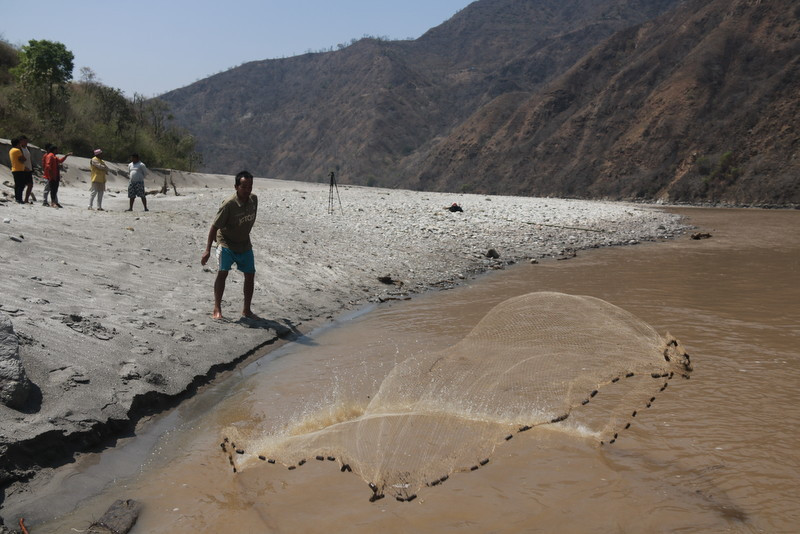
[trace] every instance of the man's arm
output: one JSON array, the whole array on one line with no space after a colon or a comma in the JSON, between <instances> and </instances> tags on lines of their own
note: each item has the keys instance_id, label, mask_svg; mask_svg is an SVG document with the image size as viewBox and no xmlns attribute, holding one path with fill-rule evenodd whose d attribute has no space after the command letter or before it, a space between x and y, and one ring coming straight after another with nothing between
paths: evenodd
<instances>
[{"instance_id":1,"label":"man's arm","mask_svg":"<svg viewBox=\"0 0 800 534\"><path fill-rule=\"evenodd\" d=\"M205 266L210 256L210 250L213 243L216 240L217 228L214 224L212 224L209 231L207 239L207 245L205 250L201 258L201 265Z\"/></svg>"}]
</instances>

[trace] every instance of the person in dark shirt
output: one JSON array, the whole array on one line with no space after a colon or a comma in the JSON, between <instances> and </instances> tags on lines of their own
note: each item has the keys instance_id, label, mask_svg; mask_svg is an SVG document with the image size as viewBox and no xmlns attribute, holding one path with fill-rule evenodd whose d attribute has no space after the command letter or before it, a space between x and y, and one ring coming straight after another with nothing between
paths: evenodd
<instances>
[{"instance_id":1,"label":"person in dark shirt","mask_svg":"<svg viewBox=\"0 0 800 534\"><path fill-rule=\"evenodd\" d=\"M232 266L236 263L237 269L244 274L244 303L241 316L252 319L259 318L250 310L254 287L255 265L250 234L257 215L257 197L252 193L253 177L248 171L240 171L235 178L235 187L236 193L221 205L209 230L206 248L201 258L201 265L206 265L210 257L212 242L217 241L218 270L214 285L214 308L212 318L222 319L221 303L228 274Z\"/></svg>"}]
</instances>

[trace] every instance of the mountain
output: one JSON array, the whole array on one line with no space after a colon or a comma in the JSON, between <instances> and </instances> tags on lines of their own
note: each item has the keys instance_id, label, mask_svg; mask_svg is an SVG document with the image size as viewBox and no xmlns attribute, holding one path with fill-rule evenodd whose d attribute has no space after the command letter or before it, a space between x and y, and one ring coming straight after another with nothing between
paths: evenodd
<instances>
[{"instance_id":1,"label":"mountain","mask_svg":"<svg viewBox=\"0 0 800 534\"><path fill-rule=\"evenodd\" d=\"M417 188L455 189L469 175L472 187L491 192L621 198L661 198L676 201L724 201L733 203L800 204L800 137L796 128L800 114L800 8L790 1L692 1L653 21L616 33L539 92L507 94L474 113L418 163Z\"/></svg>"},{"instance_id":2,"label":"mountain","mask_svg":"<svg viewBox=\"0 0 800 534\"><path fill-rule=\"evenodd\" d=\"M366 38L342 50L281 59L251 62L161 96L169 104L176 122L195 133L209 172L227 172L244 166L262 176L313 179L338 166L343 180L364 183L369 179L389 186L410 175L400 162L410 155L427 149L432 140L446 136L459 124L498 95L514 90L532 91L571 66L597 44L619 30L647 19L675 4L677 0L484 0L472 3L448 21L414 41L384 41Z\"/></svg>"},{"instance_id":3,"label":"mountain","mask_svg":"<svg viewBox=\"0 0 800 534\"><path fill-rule=\"evenodd\" d=\"M477 0L450 19L412 42L365 39L338 51L248 63L164 95L178 124L195 133L209 172L233 173L244 167L261 176L317 181L337 169L340 182L423 189L512 194L776 204L800 204L797 120L800 91L800 9L789 0Z\"/></svg>"}]
</instances>

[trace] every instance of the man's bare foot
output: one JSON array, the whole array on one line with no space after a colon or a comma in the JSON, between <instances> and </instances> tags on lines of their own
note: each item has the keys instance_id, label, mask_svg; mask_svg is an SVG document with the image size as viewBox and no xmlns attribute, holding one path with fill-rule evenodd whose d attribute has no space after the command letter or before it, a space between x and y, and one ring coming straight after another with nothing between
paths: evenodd
<instances>
[{"instance_id":1,"label":"man's bare foot","mask_svg":"<svg viewBox=\"0 0 800 534\"><path fill-rule=\"evenodd\" d=\"M212 319L217 320L222 320L223 318L222 312L219 310L214 310L213 314L212 315Z\"/></svg>"},{"instance_id":2,"label":"man's bare foot","mask_svg":"<svg viewBox=\"0 0 800 534\"><path fill-rule=\"evenodd\" d=\"M242 317L249 319L256 320L260 319L260 317L251 311L247 311L242 313Z\"/></svg>"}]
</instances>

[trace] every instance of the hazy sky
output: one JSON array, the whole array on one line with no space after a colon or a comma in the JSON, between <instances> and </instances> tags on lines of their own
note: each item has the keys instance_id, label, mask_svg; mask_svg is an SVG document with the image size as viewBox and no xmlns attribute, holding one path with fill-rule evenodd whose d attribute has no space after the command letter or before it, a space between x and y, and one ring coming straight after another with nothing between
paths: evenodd
<instances>
[{"instance_id":1,"label":"hazy sky","mask_svg":"<svg viewBox=\"0 0 800 534\"><path fill-rule=\"evenodd\" d=\"M0 0L0 37L15 45L23 45L32 39L62 42L75 56L75 80L80 79L80 67L90 67L102 83L122 90L130 97L135 92L149 97L177 88L248 61L286 57L336 46L367 34L395 39L417 38L430 28L437 26L468 5L472 0L225 0L212 2L205 0L141 0L130 2L115 0L81 0L74 2L45 0L29 3Z\"/></svg>"}]
</instances>

